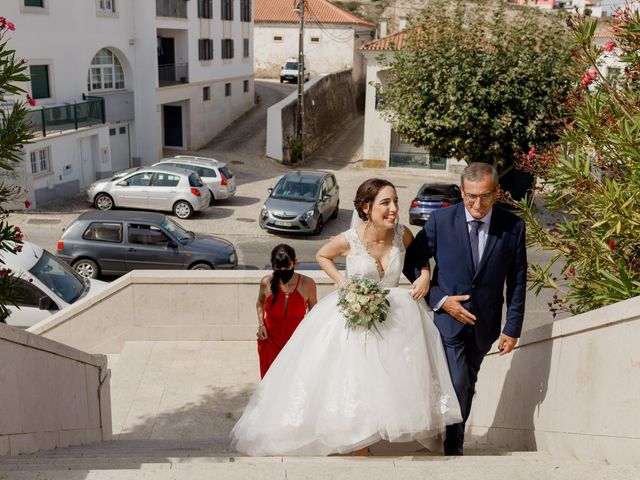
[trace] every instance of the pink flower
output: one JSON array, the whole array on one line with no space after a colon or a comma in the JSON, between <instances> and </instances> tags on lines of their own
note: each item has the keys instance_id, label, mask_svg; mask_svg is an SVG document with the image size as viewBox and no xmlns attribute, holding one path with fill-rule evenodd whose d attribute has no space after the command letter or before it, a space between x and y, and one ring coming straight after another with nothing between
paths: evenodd
<instances>
[{"instance_id":1,"label":"pink flower","mask_svg":"<svg viewBox=\"0 0 640 480\"><path fill-rule=\"evenodd\" d=\"M0 277L4 277L12 272L12 270L8 268L3 268L1 269L0 270Z\"/></svg>"},{"instance_id":2,"label":"pink flower","mask_svg":"<svg viewBox=\"0 0 640 480\"><path fill-rule=\"evenodd\" d=\"M610 249L613 250L616 248L616 244L615 240L611 239L608 243Z\"/></svg>"},{"instance_id":3,"label":"pink flower","mask_svg":"<svg viewBox=\"0 0 640 480\"><path fill-rule=\"evenodd\" d=\"M14 252L17 253L21 252L23 248L22 245L16 245L14 249Z\"/></svg>"},{"instance_id":4,"label":"pink flower","mask_svg":"<svg viewBox=\"0 0 640 480\"><path fill-rule=\"evenodd\" d=\"M32 106L32 107L37 105L37 101L29 95L27 95L27 101L30 106Z\"/></svg>"},{"instance_id":5,"label":"pink flower","mask_svg":"<svg viewBox=\"0 0 640 480\"><path fill-rule=\"evenodd\" d=\"M609 40L603 47L603 51L606 52L611 52L615 47L615 42L614 42L611 40Z\"/></svg>"},{"instance_id":6,"label":"pink flower","mask_svg":"<svg viewBox=\"0 0 640 480\"><path fill-rule=\"evenodd\" d=\"M622 14L621 9L620 11L619 9L615 11L612 16L615 18L619 18Z\"/></svg>"},{"instance_id":7,"label":"pink flower","mask_svg":"<svg viewBox=\"0 0 640 480\"><path fill-rule=\"evenodd\" d=\"M8 23L7 21L6 26L9 30L14 31L15 29L15 25L13 23L9 22Z\"/></svg>"},{"instance_id":8,"label":"pink flower","mask_svg":"<svg viewBox=\"0 0 640 480\"><path fill-rule=\"evenodd\" d=\"M591 84L593 80L597 77L597 72L593 69L589 71L582 77L581 81L581 85L582 87L586 87Z\"/></svg>"},{"instance_id":9,"label":"pink flower","mask_svg":"<svg viewBox=\"0 0 640 480\"><path fill-rule=\"evenodd\" d=\"M0 16L0 29L4 28L7 22L6 18L2 16Z\"/></svg>"},{"instance_id":10,"label":"pink flower","mask_svg":"<svg viewBox=\"0 0 640 480\"><path fill-rule=\"evenodd\" d=\"M31 203L28 199L24 201L24 205L27 210L31 205Z\"/></svg>"}]
</instances>

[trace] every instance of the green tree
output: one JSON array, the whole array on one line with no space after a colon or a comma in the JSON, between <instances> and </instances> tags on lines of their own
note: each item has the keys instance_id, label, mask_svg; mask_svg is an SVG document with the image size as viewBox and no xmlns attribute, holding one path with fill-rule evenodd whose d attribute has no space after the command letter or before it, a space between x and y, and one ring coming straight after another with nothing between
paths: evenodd
<instances>
[{"instance_id":1,"label":"green tree","mask_svg":"<svg viewBox=\"0 0 640 480\"><path fill-rule=\"evenodd\" d=\"M580 50L580 59L585 73L573 83L578 84L570 103L571 115L567 117L558 146L542 152L531 152L522 158L519 166L542 178L543 205L546 209L558 213L563 218L550 229L540 223L532 197L520 203L528 228L530 244L556 253L553 259L545 266L532 265L530 273L533 287L537 290L547 287L557 290L555 303L551 308L579 313L640 295L640 35L640 16L626 8L616 13L613 25L614 38L603 46L596 46L593 41L597 20L577 15L570 23ZM625 81L611 84L602 73L602 64L616 59L625 66ZM557 278L551 274L551 266L558 260L563 274Z\"/></svg>"},{"instance_id":2,"label":"green tree","mask_svg":"<svg viewBox=\"0 0 640 480\"><path fill-rule=\"evenodd\" d=\"M557 141L556 128L563 103L572 86L574 64L569 30L564 23L564 14L544 12L534 8L511 8L503 2L452 0L431 0L408 29L406 41L402 49L397 49L386 64L385 83L379 87L387 119L401 135L416 145L426 147L436 156L453 157L469 162L482 161L492 163L503 176L514 166L514 154Z\"/></svg>"},{"instance_id":3,"label":"green tree","mask_svg":"<svg viewBox=\"0 0 640 480\"><path fill-rule=\"evenodd\" d=\"M15 164L21 161L22 146L31 139L31 134L28 129L26 120L27 110L26 103L35 104L34 100L27 96L25 101L19 99L25 92L18 84L30 80L26 74L26 65L24 61L16 59L15 51L8 47L8 32L15 30L15 26L4 17L0 17L0 171L11 171ZM3 252L14 252L22 249L22 233L19 228L10 224L7 220L8 212L5 207L7 202L15 200L20 194L19 188L5 183L0 183L0 322L9 314L6 304L13 303L14 293L14 277L11 271L5 267Z\"/></svg>"}]
</instances>

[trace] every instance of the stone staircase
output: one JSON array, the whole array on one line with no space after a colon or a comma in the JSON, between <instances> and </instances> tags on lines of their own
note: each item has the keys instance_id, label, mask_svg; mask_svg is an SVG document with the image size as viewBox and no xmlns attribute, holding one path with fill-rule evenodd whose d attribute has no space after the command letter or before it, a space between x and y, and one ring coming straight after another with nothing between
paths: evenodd
<instances>
[{"instance_id":1,"label":"stone staircase","mask_svg":"<svg viewBox=\"0 0 640 480\"><path fill-rule=\"evenodd\" d=\"M640 479L640 467L585 463L534 452L490 452L468 449L466 457L446 457L431 454L416 444L380 444L372 447L372 456L366 458L346 456L316 457L271 457L255 458L238 456L229 449L229 432L242 411L259 377L254 342L169 341L165 342L128 342L119 354L110 356L113 429L113 441L96 444L63 448L15 457L0 457L0 480L105 480L262 479L346 479L472 479L477 480L503 478L512 479Z\"/></svg>"}]
</instances>

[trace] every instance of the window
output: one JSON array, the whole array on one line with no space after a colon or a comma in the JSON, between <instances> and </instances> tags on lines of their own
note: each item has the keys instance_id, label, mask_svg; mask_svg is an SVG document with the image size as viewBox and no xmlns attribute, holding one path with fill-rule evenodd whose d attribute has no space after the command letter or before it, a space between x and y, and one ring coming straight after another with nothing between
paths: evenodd
<instances>
[{"instance_id":1,"label":"window","mask_svg":"<svg viewBox=\"0 0 640 480\"><path fill-rule=\"evenodd\" d=\"M243 83L243 92L249 92L249 80L244 80Z\"/></svg>"},{"instance_id":2,"label":"window","mask_svg":"<svg viewBox=\"0 0 640 480\"><path fill-rule=\"evenodd\" d=\"M152 186L157 187L173 187L177 186L180 180L180 176L179 175L164 173L156 173L153 179Z\"/></svg>"},{"instance_id":3,"label":"window","mask_svg":"<svg viewBox=\"0 0 640 480\"><path fill-rule=\"evenodd\" d=\"M119 127L119 134L125 134L126 132L126 126L121 126L123 127Z\"/></svg>"},{"instance_id":4,"label":"window","mask_svg":"<svg viewBox=\"0 0 640 480\"><path fill-rule=\"evenodd\" d=\"M198 0L198 17L201 18L205 18L209 19L212 18L212 0Z\"/></svg>"},{"instance_id":5,"label":"window","mask_svg":"<svg viewBox=\"0 0 640 480\"><path fill-rule=\"evenodd\" d=\"M320 37L316 36L312 36L311 38L310 36L310 42L313 43L319 43L320 41Z\"/></svg>"},{"instance_id":6,"label":"window","mask_svg":"<svg viewBox=\"0 0 640 480\"><path fill-rule=\"evenodd\" d=\"M222 39L222 58L225 59L229 59L234 57L234 40L232 39Z\"/></svg>"},{"instance_id":7,"label":"window","mask_svg":"<svg viewBox=\"0 0 640 480\"><path fill-rule=\"evenodd\" d=\"M241 18L241 22L250 22L251 20L251 0L240 0Z\"/></svg>"},{"instance_id":8,"label":"window","mask_svg":"<svg viewBox=\"0 0 640 480\"><path fill-rule=\"evenodd\" d=\"M124 72L122 66L118 59L111 50L103 47L93 58L88 73L88 90L92 91L121 89L125 89Z\"/></svg>"},{"instance_id":9,"label":"window","mask_svg":"<svg viewBox=\"0 0 640 480\"><path fill-rule=\"evenodd\" d=\"M203 88L203 101L209 101L210 99L210 87L208 86L204 87Z\"/></svg>"},{"instance_id":10,"label":"window","mask_svg":"<svg viewBox=\"0 0 640 480\"><path fill-rule=\"evenodd\" d=\"M118 243L122 243L122 232L123 228L121 223L111 223L95 222L90 224L84 233L82 238L86 240Z\"/></svg>"},{"instance_id":11,"label":"window","mask_svg":"<svg viewBox=\"0 0 640 480\"><path fill-rule=\"evenodd\" d=\"M231 83L225 83L225 96L231 96Z\"/></svg>"},{"instance_id":12,"label":"window","mask_svg":"<svg viewBox=\"0 0 640 480\"><path fill-rule=\"evenodd\" d=\"M49 81L49 65L32 65L30 68L32 95L33 99L49 98L51 95Z\"/></svg>"},{"instance_id":13,"label":"window","mask_svg":"<svg viewBox=\"0 0 640 480\"><path fill-rule=\"evenodd\" d=\"M221 19L224 20L233 20L233 1L235 0L221 0Z\"/></svg>"},{"instance_id":14,"label":"window","mask_svg":"<svg viewBox=\"0 0 640 480\"><path fill-rule=\"evenodd\" d=\"M213 59L213 39L198 39L199 53L199 60L209 60Z\"/></svg>"},{"instance_id":15,"label":"window","mask_svg":"<svg viewBox=\"0 0 640 480\"><path fill-rule=\"evenodd\" d=\"M16 278L14 285L14 293L16 301L18 307L30 307L39 308L41 298L51 298L36 286L29 282L21 278ZM59 310L55 302L51 301L51 310Z\"/></svg>"},{"instance_id":16,"label":"window","mask_svg":"<svg viewBox=\"0 0 640 480\"><path fill-rule=\"evenodd\" d=\"M49 146L41 149L35 150L30 152L30 156L31 174L36 175L50 172L50 151Z\"/></svg>"},{"instance_id":17,"label":"window","mask_svg":"<svg viewBox=\"0 0 640 480\"><path fill-rule=\"evenodd\" d=\"M98 12L102 12L115 13L115 0L98 0Z\"/></svg>"},{"instance_id":18,"label":"window","mask_svg":"<svg viewBox=\"0 0 640 480\"><path fill-rule=\"evenodd\" d=\"M195 167L194 169L198 175L202 178L217 178L217 174L215 170L203 167Z\"/></svg>"},{"instance_id":19,"label":"window","mask_svg":"<svg viewBox=\"0 0 640 480\"><path fill-rule=\"evenodd\" d=\"M24 0L24 5L27 7L37 7L44 8L44 0Z\"/></svg>"},{"instance_id":20,"label":"window","mask_svg":"<svg viewBox=\"0 0 640 480\"><path fill-rule=\"evenodd\" d=\"M273 37L273 41L276 42L282 42L283 40L283 36L281 35L274 35Z\"/></svg>"},{"instance_id":21,"label":"window","mask_svg":"<svg viewBox=\"0 0 640 480\"><path fill-rule=\"evenodd\" d=\"M109 135L111 136L115 136L116 134L116 128L110 128L109 131Z\"/></svg>"},{"instance_id":22,"label":"window","mask_svg":"<svg viewBox=\"0 0 640 480\"><path fill-rule=\"evenodd\" d=\"M152 173L148 172L143 172L130 177L125 180L127 186L149 186L151 181Z\"/></svg>"},{"instance_id":23,"label":"window","mask_svg":"<svg viewBox=\"0 0 640 480\"><path fill-rule=\"evenodd\" d=\"M243 41L243 56L244 58L248 58L250 55L249 47L250 48L249 40L248 38L244 38Z\"/></svg>"},{"instance_id":24,"label":"window","mask_svg":"<svg viewBox=\"0 0 640 480\"><path fill-rule=\"evenodd\" d=\"M160 228L154 225L136 224L128 224L128 242L132 244L137 244L155 246L166 246L172 242Z\"/></svg>"}]
</instances>

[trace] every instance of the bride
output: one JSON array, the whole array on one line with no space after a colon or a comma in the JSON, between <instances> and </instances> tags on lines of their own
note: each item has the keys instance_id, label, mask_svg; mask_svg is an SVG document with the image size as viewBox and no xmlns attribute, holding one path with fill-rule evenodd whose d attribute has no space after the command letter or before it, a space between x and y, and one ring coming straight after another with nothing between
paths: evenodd
<instances>
[{"instance_id":1,"label":"bride","mask_svg":"<svg viewBox=\"0 0 640 480\"><path fill-rule=\"evenodd\" d=\"M395 187L385 179L368 179L358 189L354 202L356 211L363 222L332 239L318 251L316 258L325 273L340 287L347 281L336 268L333 259L345 255L348 276L357 274L375 279L391 290L388 296L390 304L386 321L377 327L380 332L346 329L344 317L337 307L338 292L329 294L308 313L258 386L243 414L232 431L232 449L250 455L324 455L357 451L381 440L393 442L417 441L429 446L448 424L461 422L460 410L452 384L439 333L423 300L429 288L430 274L427 264L411 289L398 288L406 248L413 239L412 232L397 224L398 202Z\"/></svg>"}]
</instances>

